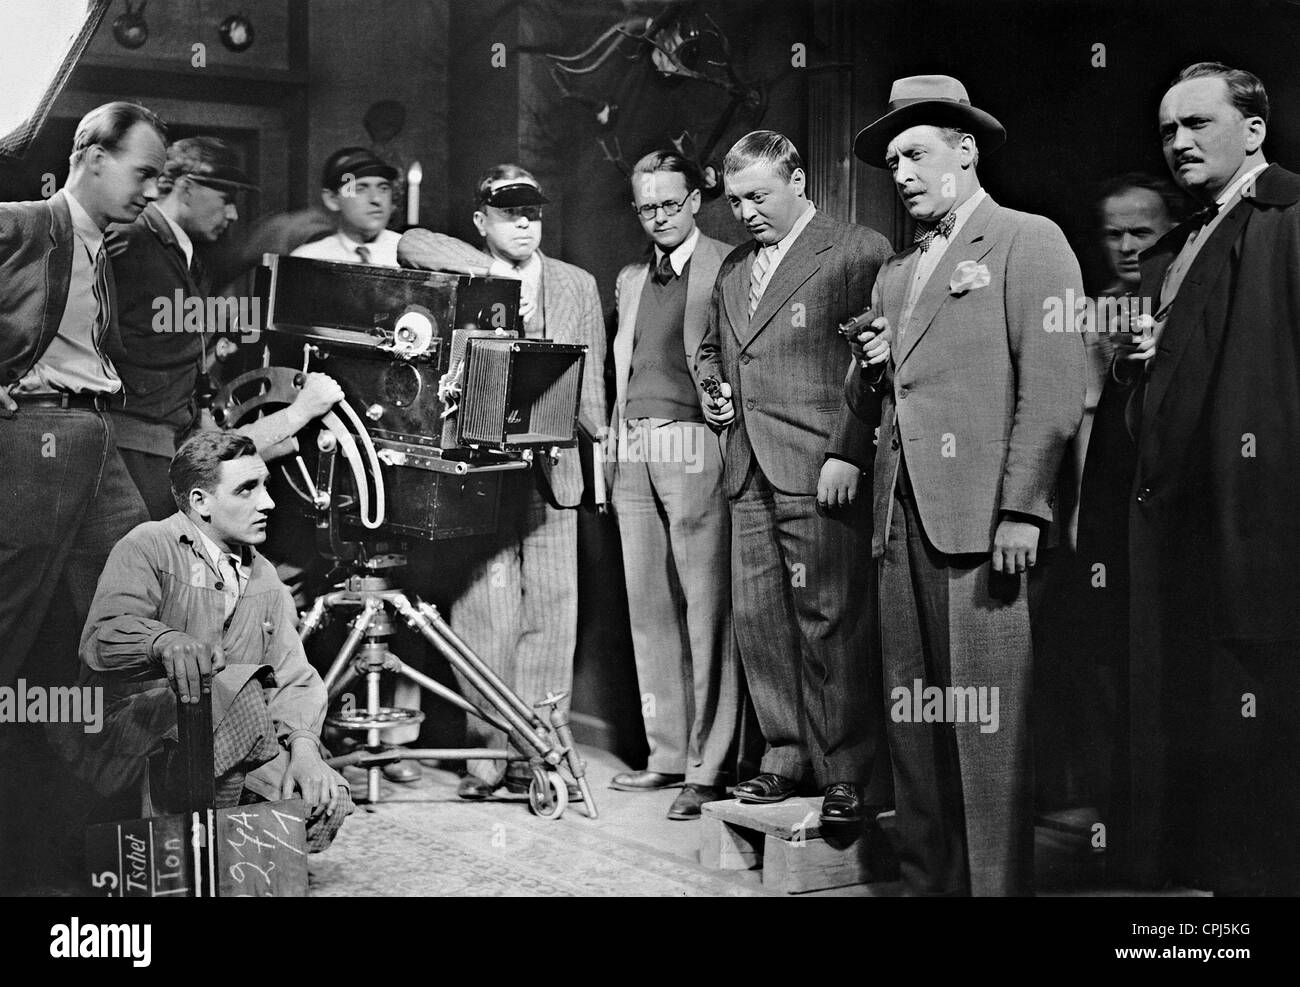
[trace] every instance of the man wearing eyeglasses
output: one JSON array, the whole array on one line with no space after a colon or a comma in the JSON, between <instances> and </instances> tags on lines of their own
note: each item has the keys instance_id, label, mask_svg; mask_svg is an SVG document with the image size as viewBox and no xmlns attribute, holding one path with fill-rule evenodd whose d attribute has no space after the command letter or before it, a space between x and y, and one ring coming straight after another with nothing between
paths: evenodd
<instances>
[{"instance_id":1,"label":"man wearing eyeglasses","mask_svg":"<svg viewBox=\"0 0 1300 987\"><path fill-rule=\"evenodd\" d=\"M696 164L672 151L655 151L638 160L631 177L634 208L653 249L645 260L624 267L616 280L617 333L613 342L616 388L607 466L618 518L643 721L650 750L646 770L617 774L610 785L617 790L647 792L684 785L668 811L668 819L699 819L703 802L721 799L738 722L738 676L731 642L729 568L730 517L722 486L722 460L718 443L706 424L692 370L695 352L704 334L713 284L729 246L704 235L695 225L703 181Z\"/></svg>"},{"instance_id":2,"label":"man wearing eyeglasses","mask_svg":"<svg viewBox=\"0 0 1300 987\"><path fill-rule=\"evenodd\" d=\"M563 450L554 464L547 455L537 455L531 477L520 484L508 473L496 539L467 562L467 582L450 609L450 621L458 634L523 700L532 703L551 693L570 692L577 637L577 509L585 489L577 450ZM579 416L592 424L606 419L604 388L605 330L595 279L587 272L541 253L542 209L549 201L531 173L512 163L491 167L479 180L474 224L484 242L486 254L450 237L418 228L403 234L397 256L408 267L516 277L522 281L520 312L527 337L588 346L581 390ZM531 774L506 775L500 762L470 760L457 793L464 799L487 799L503 782L511 792L527 792ZM470 747L501 748L506 741L500 732L471 717L466 725Z\"/></svg>"}]
</instances>

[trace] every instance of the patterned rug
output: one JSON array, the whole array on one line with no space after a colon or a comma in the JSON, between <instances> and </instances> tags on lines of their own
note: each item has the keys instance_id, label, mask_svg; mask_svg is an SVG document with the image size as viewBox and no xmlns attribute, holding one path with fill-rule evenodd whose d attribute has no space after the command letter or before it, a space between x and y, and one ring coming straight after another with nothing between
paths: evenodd
<instances>
[{"instance_id":1,"label":"patterned rug","mask_svg":"<svg viewBox=\"0 0 1300 987\"><path fill-rule=\"evenodd\" d=\"M329 851L310 859L310 893L312 897L405 896L772 896L771 892L735 873L707 871L692 860L632 839L605 818L589 820L580 805L571 805L563 818L551 822L531 815L523 797L504 797L486 802L466 802L454 796L454 775L426 768L423 782L405 789L384 783L384 801L374 807L358 807ZM615 793L595 789L597 803ZM349 772L360 792L362 774ZM694 838L696 822L680 832Z\"/></svg>"}]
</instances>

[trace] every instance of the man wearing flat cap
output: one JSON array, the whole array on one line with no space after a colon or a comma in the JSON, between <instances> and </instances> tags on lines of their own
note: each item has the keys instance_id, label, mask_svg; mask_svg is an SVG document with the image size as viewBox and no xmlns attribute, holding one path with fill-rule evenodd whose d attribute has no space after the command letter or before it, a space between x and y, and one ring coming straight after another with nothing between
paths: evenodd
<instances>
[{"instance_id":1,"label":"man wearing flat cap","mask_svg":"<svg viewBox=\"0 0 1300 987\"><path fill-rule=\"evenodd\" d=\"M364 147L346 147L335 152L327 159L322 172L321 198L325 209L337 217L338 229L333 234L298 247L291 256L342 263L367 264L398 267L397 247L401 235L386 228L394 210L393 185L398 170Z\"/></svg>"},{"instance_id":2,"label":"man wearing flat cap","mask_svg":"<svg viewBox=\"0 0 1300 987\"><path fill-rule=\"evenodd\" d=\"M198 325L188 325L176 318L178 311L194 311L188 300L207 301L214 286L196 247L216 243L238 218L236 196L255 187L240 167L234 150L217 138L198 136L174 142L167 150L167 161L158 180L159 196L132 223L110 227L105 241L117 285L121 345L109 351L123 380L124 401L112 412L119 450L153 520L162 520L176 512L167 471L179 442L199 421L197 389L207 373L218 339L230 340L259 327L242 327L229 317L233 307L205 305L196 311ZM337 384L324 374L312 374L294 405L239 430L253 438L265 459L291 452L291 437L310 420L326 412L341 396Z\"/></svg>"},{"instance_id":3,"label":"man wearing flat cap","mask_svg":"<svg viewBox=\"0 0 1300 987\"><path fill-rule=\"evenodd\" d=\"M469 550L477 554L461 560L466 572L464 587L450 608L449 620L459 636L526 702L536 702L550 693L570 693L577 640L578 578L578 507L586 492L601 502L600 492L587 489L576 449L562 450L557 461L539 454L529 474L506 473L496 538ZM587 346L578 415L593 429L607 417L602 369L605 361L606 337L596 281L590 273L540 252L543 208L549 201L533 175L516 164L500 164L487 169L478 182L473 222L484 242L485 253L451 237L418 228L402 235L399 254L406 267L514 277L522 281L520 310L526 337ZM457 794L468 800L486 799L502 785L515 794L528 790L527 772L507 771L499 761L469 760ZM504 735L471 716L466 723L470 747L504 747ZM463 690L473 686L462 679Z\"/></svg>"},{"instance_id":4,"label":"man wearing flat cap","mask_svg":"<svg viewBox=\"0 0 1300 987\"><path fill-rule=\"evenodd\" d=\"M1032 783L1028 723L1032 660L1026 575L1056 538L1056 483L1064 452L1083 415L1085 353L1066 299L1083 297L1080 270L1061 230L1047 219L1001 207L979 186L977 158L1003 143L1005 131L993 116L972 106L961 82L947 76L916 76L894 82L888 112L857 135L854 152L868 164L888 168L916 228L915 243L882 266L871 297L876 319L856 340L859 355L846 386L849 407L869 424L880 423L875 461L873 556L880 558L880 607L890 746L894 764L899 847L904 892L919 895L1009 895L1031 893L1033 860Z\"/></svg>"}]
</instances>

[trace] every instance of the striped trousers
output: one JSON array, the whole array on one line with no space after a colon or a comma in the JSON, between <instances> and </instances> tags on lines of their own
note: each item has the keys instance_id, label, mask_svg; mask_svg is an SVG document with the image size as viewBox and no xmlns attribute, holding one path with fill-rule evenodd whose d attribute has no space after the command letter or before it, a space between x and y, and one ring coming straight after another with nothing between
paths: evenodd
<instances>
[{"instance_id":1,"label":"striped trousers","mask_svg":"<svg viewBox=\"0 0 1300 987\"><path fill-rule=\"evenodd\" d=\"M577 508L553 508L529 481L525 490L503 494L502 517L491 551L475 560L467 587L449 608L449 621L454 631L529 705L544 698L550 692L571 692L577 633ZM473 747L499 747L505 745L505 735L474 717L467 717L467 743ZM471 759L467 764L469 772L494 785L504 778L505 764ZM460 674L456 675L462 692L474 702L483 700Z\"/></svg>"}]
</instances>

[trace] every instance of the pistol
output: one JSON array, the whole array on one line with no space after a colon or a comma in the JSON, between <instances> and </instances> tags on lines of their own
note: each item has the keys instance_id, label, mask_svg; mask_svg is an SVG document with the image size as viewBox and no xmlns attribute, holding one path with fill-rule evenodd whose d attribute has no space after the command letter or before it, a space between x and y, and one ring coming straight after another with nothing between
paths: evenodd
<instances>
[{"instance_id":1,"label":"pistol","mask_svg":"<svg viewBox=\"0 0 1300 987\"><path fill-rule=\"evenodd\" d=\"M721 402L724 398L721 389L721 383L715 375L710 374L701 381L701 389L716 403Z\"/></svg>"},{"instance_id":2,"label":"pistol","mask_svg":"<svg viewBox=\"0 0 1300 987\"><path fill-rule=\"evenodd\" d=\"M874 320L880 316L870 308L858 315L851 318L838 326L839 333L849 342L855 341L858 334L869 327Z\"/></svg>"}]
</instances>

